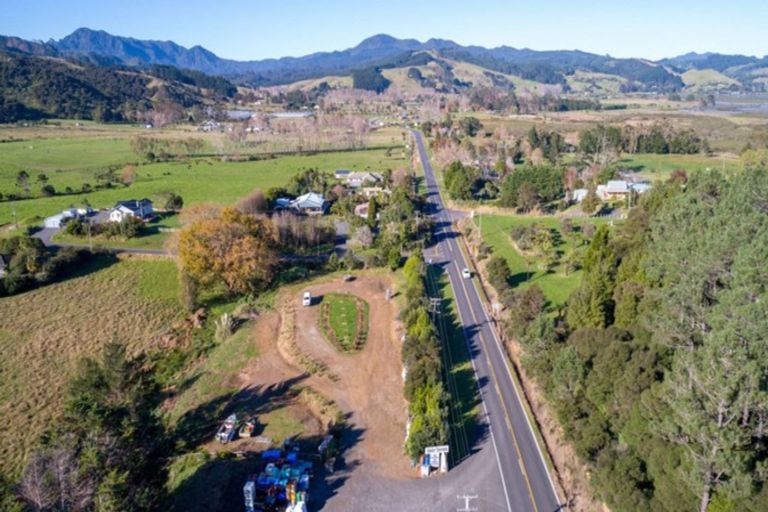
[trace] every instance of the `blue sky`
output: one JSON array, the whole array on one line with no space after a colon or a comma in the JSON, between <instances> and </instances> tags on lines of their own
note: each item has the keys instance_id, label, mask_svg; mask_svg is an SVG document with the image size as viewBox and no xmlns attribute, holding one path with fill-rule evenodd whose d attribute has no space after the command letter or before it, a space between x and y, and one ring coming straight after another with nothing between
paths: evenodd
<instances>
[{"instance_id":1,"label":"blue sky","mask_svg":"<svg viewBox=\"0 0 768 512\"><path fill-rule=\"evenodd\" d=\"M295 55L349 48L372 34L386 33L399 37L423 40L433 37L451 39L463 44L475 44L489 47L503 45L536 49L576 49L621 57L640 57L656 59L692 51L748 54L761 56L768 54L768 0L647 0L630 4L621 0L563 1L471 0L387 0L374 2L363 0L247 0L0 0L0 34L36 39L60 38L82 26L143 39L172 40L185 46L201 45L222 57L244 60Z\"/></svg>"}]
</instances>

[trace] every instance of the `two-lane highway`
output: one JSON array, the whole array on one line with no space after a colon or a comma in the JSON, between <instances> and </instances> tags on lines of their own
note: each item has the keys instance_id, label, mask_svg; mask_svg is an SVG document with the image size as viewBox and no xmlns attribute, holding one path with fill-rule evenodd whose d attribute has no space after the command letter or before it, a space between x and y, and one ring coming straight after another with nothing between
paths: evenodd
<instances>
[{"instance_id":1,"label":"two-lane highway","mask_svg":"<svg viewBox=\"0 0 768 512\"><path fill-rule=\"evenodd\" d=\"M528 421L504 353L484 304L472 280L462 278L462 269L469 267L452 228L451 213L445 210L438 186L420 133L414 130L413 137L422 162L431 210L436 224L436 243L426 256L446 269L453 289L479 386L479 391L490 432L496 464L501 476L503 499L509 511L520 512L552 512L560 510L560 503L535 435Z\"/></svg>"}]
</instances>

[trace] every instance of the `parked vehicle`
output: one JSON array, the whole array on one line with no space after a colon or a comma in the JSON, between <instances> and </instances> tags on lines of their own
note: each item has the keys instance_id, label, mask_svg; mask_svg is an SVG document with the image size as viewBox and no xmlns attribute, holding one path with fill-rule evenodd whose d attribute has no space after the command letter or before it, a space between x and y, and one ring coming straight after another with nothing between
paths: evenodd
<instances>
[{"instance_id":1,"label":"parked vehicle","mask_svg":"<svg viewBox=\"0 0 768 512\"><path fill-rule=\"evenodd\" d=\"M312 297L310 292L309 291L305 291L303 296L302 305L305 306L311 306L312 302Z\"/></svg>"},{"instance_id":2,"label":"parked vehicle","mask_svg":"<svg viewBox=\"0 0 768 512\"><path fill-rule=\"evenodd\" d=\"M223 444L226 444L234 440L237 433L237 425L238 423L236 413L229 416L219 428L216 434L216 440Z\"/></svg>"}]
</instances>

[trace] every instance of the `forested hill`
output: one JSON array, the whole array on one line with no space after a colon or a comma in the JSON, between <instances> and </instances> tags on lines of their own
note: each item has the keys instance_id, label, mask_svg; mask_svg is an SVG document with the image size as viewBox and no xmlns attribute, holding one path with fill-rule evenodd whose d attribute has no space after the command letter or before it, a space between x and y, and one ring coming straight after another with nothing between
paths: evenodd
<instances>
[{"instance_id":1,"label":"forested hill","mask_svg":"<svg viewBox=\"0 0 768 512\"><path fill-rule=\"evenodd\" d=\"M183 109L211 102L220 97L235 95L236 88L220 77L209 77L199 72L180 71L174 68L156 67L144 71L95 65L84 62L72 62L57 58L34 56L16 52L0 52L0 122L43 119L51 117L108 121L131 121L139 119L149 113L163 110L172 116Z\"/></svg>"}]
</instances>

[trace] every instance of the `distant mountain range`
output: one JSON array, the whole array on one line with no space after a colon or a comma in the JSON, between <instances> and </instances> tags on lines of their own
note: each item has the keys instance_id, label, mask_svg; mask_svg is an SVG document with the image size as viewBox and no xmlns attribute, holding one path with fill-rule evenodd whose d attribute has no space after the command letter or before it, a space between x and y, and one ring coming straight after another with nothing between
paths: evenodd
<instances>
[{"instance_id":1,"label":"distant mountain range","mask_svg":"<svg viewBox=\"0 0 768 512\"><path fill-rule=\"evenodd\" d=\"M224 77L243 85L258 86L288 84L303 80L334 76L352 76L353 72L414 67L421 72L432 61L438 61L442 68L456 68L457 62L476 67L496 85L498 78L512 86L520 80L542 84L560 85L566 91L592 93L609 84L624 91L675 91L687 87L702 90L712 89L765 90L768 85L768 57L761 58L739 55L703 54L692 53L655 62L632 58L615 58L578 51L539 51L502 46L490 49L478 46L463 46L449 40L433 39L423 42L412 39L398 39L383 33L366 39L355 47L340 51L314 53L306 56L248 61L226 60L199 46L187 48L170 41L150 41L112 35L107 32L81 28L62 39L44 42L33 42L13 37L0 36L0 50L42 56L56 56L79 59L101 65L117 65L143 67L158 64L193 70ZM456 76L455 82L444 86L471 86ZM407 74L414 80L422 80L415 71ZM419 55L429 51L427 58Z\"/></svg>"}]
</instances>

